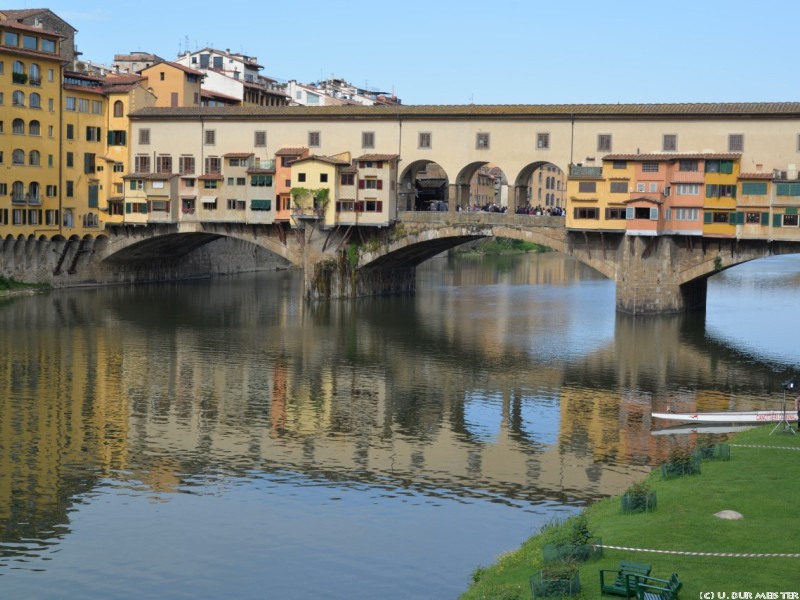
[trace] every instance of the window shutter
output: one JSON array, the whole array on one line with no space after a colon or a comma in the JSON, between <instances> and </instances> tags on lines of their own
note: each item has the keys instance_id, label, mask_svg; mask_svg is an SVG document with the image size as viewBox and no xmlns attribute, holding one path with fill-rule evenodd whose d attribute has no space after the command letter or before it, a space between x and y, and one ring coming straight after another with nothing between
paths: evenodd
<instances>
[{"instance_id":1,"label":"window shutter","mask_svg":"<svg viewBox=\"0 0 800 600\"><path fill-rule=\"evenodd\" d=\"M626 220L630 220L634 219L634 215L635 215L633 207L628 207L624 210L626 210Z\"/></svg>"},{"instance_id":2,"label":"window shutter","mask_svg":"<svg viewBox=\"0 0 800 600\"><path fill-rule=\"evenodd\" d=\"M129 214L132 212L132 203L128 202L129 203L125 203L125 211L128 215Z\"/></svg>"},{"instance_id":3,"label":"window shutter","mask_svg":"<svg viewBox=\"0 0 800 600\"><path fill-rule=\"evenodd\" d=\"M382 190L383 188L382 184L382 180L378 179L377 182L377 188L378 190Z\"/></svg>"},{"instance_id":4,"label":"window shutter","mask_svg":"<svg viewBox=\"0 0 800 600\"><path fill-rule=\"evenodd\" d=\"M89 208L98 208L99 185L90 185L88 192L89 192L88 197L88 204Z\"/></svg>"},{"instance_id":5,"label":"window shutter","mask_svg":"<svg viewBox=\"0 0 800 600\"><path fill-rule=\"evenodd\" d=\"M355 212L363 212L363 203L362 201L358 201L354 203L354 206Z\"/></svg>"},{"instance_id":6,"label":"window shutter","mask_svg":"<svg viewBox=\"0 0 800 600\"><path fill-rule=\"evenodd\" d=\"M382 206L382 201L377 201L376 204L376 210L377 212L381 212L383 211Z\"/></svg>"},{"instance_id":7,"label":"window shutter","mask_svg":"<svg viewBox=\"0 0 800 600\"><path fill-rule=\"evenodd\" d=\"M134 191L137 189L137 185L136 180L130 180L130 190Z\"/></svg>"},{"instance_id":8,"label":"window shutter","mask_svg":"<svg viewBox=\"0 0 800 600\"><path fill-rule=\"evenodd\" d=\"M359 189L365 189L365 180L361 179L359 179L358 186Z\"/></svg>"},{"instance_id":9,"label":"window shutter","mask_svg":"<svg viewBox=\"0 0 800 600\"><path fill-rule=\"evenodd\" d=\"M713 216L711 212L705 212L704 215L704 224L711 224Z\"/></svg>"},{"instance_id":10,"label":"window shutter","mask_svg":"<svg viewBox=\"0 0 800 600\"><path fill-rule=\"evenodd\" d=\"M780 214L774 214L773 217L773 227L778 228L782 227L782 215Z\"/></svg>"},{"instance_id":11,"label":"window shutter","mask_svg":"<svg viewBox=\"0 0 800 600\"><path fill-rule=\"evenodd\" d=\"M108 130L107 133L107 145L113 145L113 132L112 130Z\"/></svg>"},{"instance_id":12,"label":"window shutter","mask_svg":"<svg viewBox=\"0 0 800 600\"><path fill-rule=\"evenodd\" d=\"M658 207L651 207L650 210L650 220L658 220Z\"/></svg>"},{"instance_id":13,"label":"window shutter","mask_svg":"<svg viewBox=\"0 0 800 600\"><path fill-rule=\"evenodd\" d=\"M143 209L144 214L147 214L149 212L149 208L148 203L144 203L143 205L144 211Z\"/></svg>"},{"instance_id":14,"label":"window shutter","mask_svg":"<svg viewBox=\"0 0 800 600\"><path fill-rule=\"evenodd\" d=\"M768 226L769 224L769 213L767 212L762 212L760 221L762 226Z\"/></svg>"}]
</instances>

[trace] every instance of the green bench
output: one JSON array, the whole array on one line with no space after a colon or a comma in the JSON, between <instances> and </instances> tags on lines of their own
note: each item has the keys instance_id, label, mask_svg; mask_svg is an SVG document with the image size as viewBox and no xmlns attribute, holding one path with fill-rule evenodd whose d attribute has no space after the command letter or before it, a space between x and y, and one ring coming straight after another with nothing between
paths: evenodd
<instances>
[{"instance_id":1,"label":"green bench","mask_svg":"<svg viewBox=\"0 0 800 600\"><path fill-rule=\"evenodd\" d=\"M647 577L637 580L636 585L636 596L637 600L674 600L678 598L678 593L682 586L677 574L674 572L668 580L660 579L652 577Z\"/></svg>"},{"instance_id":2,"label":"green bench","mask_svg":"<svg viewBox=\"0 0 800 600\"><path fill-rule=\"evenodd\" d=\"M626 597L626 598L635 596L637 583L638 579L648 577L652 569L651 565L629 561L620 561L618 569L604 569L600 570L600 575L601 593L605 595L613 595Z\"/></svg>"}]
</instances>

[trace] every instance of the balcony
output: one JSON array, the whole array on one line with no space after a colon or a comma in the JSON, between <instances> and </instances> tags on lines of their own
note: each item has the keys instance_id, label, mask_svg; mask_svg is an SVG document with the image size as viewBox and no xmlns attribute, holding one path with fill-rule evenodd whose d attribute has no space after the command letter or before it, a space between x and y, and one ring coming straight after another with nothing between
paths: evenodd
<instances>
[{"instance_id":1,"label":"balcony","mask_svg":"<svg viewBox=\"0 0 800 600\"><path fill-rule=\"evenodd\" d=\"M569 169L569 176L575 178L594 178L598 179L602 177L602 167L574 165L571 165Z\"/></svg>"}]
</instances>

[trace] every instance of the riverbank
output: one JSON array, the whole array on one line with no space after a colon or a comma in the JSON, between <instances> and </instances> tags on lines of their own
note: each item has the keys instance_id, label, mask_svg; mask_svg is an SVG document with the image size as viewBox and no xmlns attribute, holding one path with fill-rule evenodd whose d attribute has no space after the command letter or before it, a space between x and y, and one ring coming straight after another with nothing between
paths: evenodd
<instances>
[{"instance_id":1,"label":"riverbank","mask_svg":"<svg viewBox=\"0 0 800 600\"><path fill-rule=\"evenodd\" d=\"M584 509L590 530L603 544L627 549L605 548L601 559L580 564L581 598L601 598L599 569L613 569L623 560L652 564L652 576L666 579L675 572L683 583L681 598L702 598L703 593L713 592L715 597L733 598L732 592L773 593L780 599L780 592L800 593L797 510L800 499L800 436L781 432L770 435L774 424L740 433L730 440L731 459L702 461L700 474L663 480L660 469L654 469L646 481L657 494L657 509L648 513L625 514L621 513L619 496L602 500ZM558 531L552 525L525 542L520 549L501 556L488 568L479 567L472 573L473 584L460 598L464 600L507 600L531 598L529 578L542 567L542 548ZM742 520L721 519L713 515L726 509L743 514ZM794 557L763 556L794 553ZM686 553L646 552L642 549Z\"/></svg>"},{"instance_id":2,"label":"riverbank","mask_svg":"<svg viewBox=\"0 0 800 600\"><path fill-rule=\"evenodd\" d=\"M49 284L40 284L21 282L17 281L13 278L8 278L0 275L0 298L21 295L30 295L50 289Z\"/></svg>"}]
</instances>

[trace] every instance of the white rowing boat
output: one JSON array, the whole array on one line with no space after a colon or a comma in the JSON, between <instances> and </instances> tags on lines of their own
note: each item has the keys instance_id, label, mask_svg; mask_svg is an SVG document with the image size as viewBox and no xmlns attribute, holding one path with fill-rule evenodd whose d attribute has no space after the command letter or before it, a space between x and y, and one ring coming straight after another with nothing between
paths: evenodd
<instances>
[{"instance_id":1,"label":"white rowing boat","mask_svg":"<svg viewBox=\"0 0 800 600\"><path fill-rule=\"evenodd\" d=\"M763 410L759 411L745 411L682 413L677 413L669 412L665 413L657 412L652 413L652 417L656 419L700 423L775 423L787 419L795 420L796 414L787 410L785 413L781 410Z\"/></svg>"}]
</instances>

